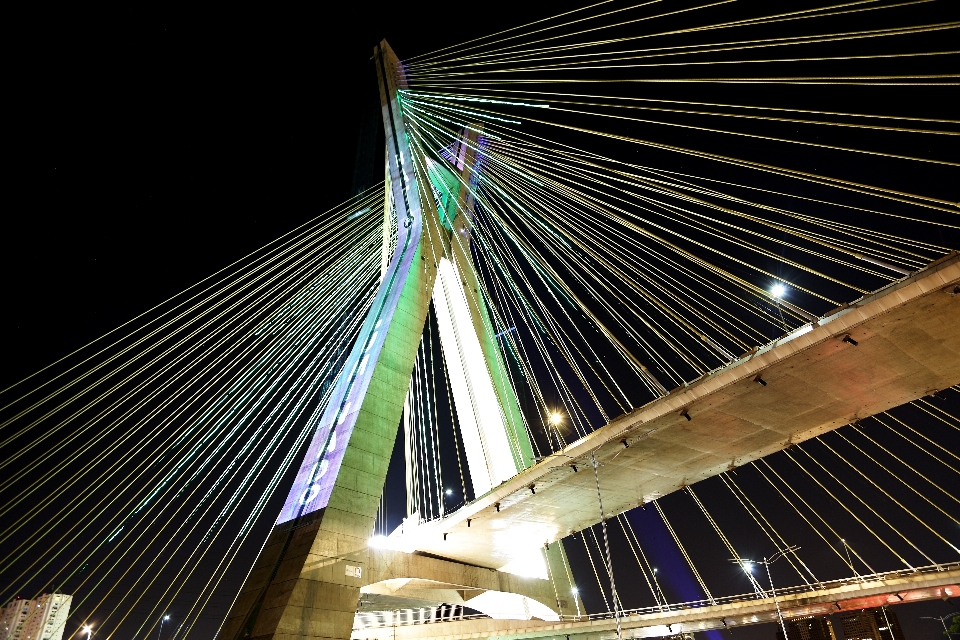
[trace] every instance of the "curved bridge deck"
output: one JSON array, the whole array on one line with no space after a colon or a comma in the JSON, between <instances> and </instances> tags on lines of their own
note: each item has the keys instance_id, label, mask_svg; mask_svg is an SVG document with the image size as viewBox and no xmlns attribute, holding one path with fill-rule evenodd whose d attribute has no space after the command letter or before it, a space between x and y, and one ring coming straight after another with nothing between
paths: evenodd
<instances>
[{"instance_id":1,"label":"curved bridge deck","mask_svg":"<svg viewBox=\"0 0 960 640\"><path fill-rule=\"evenodd\" d=\"M850 423L960 383L960 256L953 253L919 272L810 323L744 357L619 418L524 471L447 517L395 532L386 542L395 550L417 551L473 565L498 569L544 545L599 522L596 489L588 461L592 453L597 458L606 516L627 510L688 485Z\"/></svg>"}]
</instances>

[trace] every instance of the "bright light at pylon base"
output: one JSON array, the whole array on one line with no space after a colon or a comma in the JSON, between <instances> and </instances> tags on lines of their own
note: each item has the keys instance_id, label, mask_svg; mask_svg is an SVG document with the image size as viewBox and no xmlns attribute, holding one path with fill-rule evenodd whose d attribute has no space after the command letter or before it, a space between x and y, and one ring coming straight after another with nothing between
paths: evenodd
<instances>
[{"instance_id":1,"label":"bright light at pylon base","mask_svg":"<svg viewBox=\"0 0 960 640\"><path fill-rule=\"evenodd\" d=\"M382 535L373 535L368 541L368 547L375 548L383 548L387 547L387 537Z\"/></svg>"},{"instance_id":2,"label":"bright light at pylon base","mask_svg":"<svg viewBox=\"0 0 960 640\"><path fill-rule=\"evenodd\" d=\"M510 573L521 576L544 579L548 579L547 569L542 554L534 550L529 553L516 558L506 565L499 568L500 572Z\"/></svg>"}]
</instances>

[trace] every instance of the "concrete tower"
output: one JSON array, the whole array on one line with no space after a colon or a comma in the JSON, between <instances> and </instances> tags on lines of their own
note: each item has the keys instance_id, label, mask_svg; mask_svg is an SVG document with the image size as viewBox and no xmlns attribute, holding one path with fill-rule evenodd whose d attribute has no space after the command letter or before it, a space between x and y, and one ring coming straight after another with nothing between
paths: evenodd
<instances>
[{"instance_id":1,"label":"concrete tower","mask_svg":"<svg viewBox=\"0 0 960 640\"><path fill-rule=\"evenodd\" d=\"M387 150L386 224L381 284L325 410L315 425L312 440L277 522L219 634L220 640L318 638L349 638L362 587L375 575L385 574L383 558L372 558L368 547L431 298L435 300L443 345L468 456L471 476L478 495L532 464L533 456L517 402L492 337L489 316L481 298L469 251L470 184L475 163L476 137L465 141L455 163L460 176L435 164L425 165L414 156L402 111L400 91L406 87L402 66L385 41L375 51ZM543 594L545 589L518 579L500 580L500 589ZM559 544L545 557L554 572L569 576ZM452 563L440 560L429 566L419 562L417 572L450 572ZM552 599L551 608L560 609L559 598ZM565 579L563 593L569 593L570 582ZM458 219L456 210L469 212Z\"/></svg>"}]
</instances>

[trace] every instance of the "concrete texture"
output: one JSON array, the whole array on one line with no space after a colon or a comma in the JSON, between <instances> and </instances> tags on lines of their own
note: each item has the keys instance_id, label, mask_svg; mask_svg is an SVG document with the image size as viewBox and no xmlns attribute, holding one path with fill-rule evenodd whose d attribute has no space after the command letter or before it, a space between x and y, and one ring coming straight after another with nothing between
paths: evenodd
<instances>
[{"instance_id":1,"label":"concrete texture","mask_svg":"<svg viewBox=\"0 0 960 640\"><path fill-rule=\"evenodd\" d=\"M464 604L469 605L469 600L486 591L495 591L523 595L542 603L556 611L557 607L554 585L550 580L526 577L426 556L411 554L385 549L371 549L368 558L367 572L364 579L363 593L372 593L435 603Z\"/></svg>"}]
</instances>

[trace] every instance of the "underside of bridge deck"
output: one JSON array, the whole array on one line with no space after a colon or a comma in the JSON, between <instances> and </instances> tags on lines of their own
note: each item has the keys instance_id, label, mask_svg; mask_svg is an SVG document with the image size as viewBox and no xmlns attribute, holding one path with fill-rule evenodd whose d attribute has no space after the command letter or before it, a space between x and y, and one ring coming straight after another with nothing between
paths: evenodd
<instances>
[{"instance_id":1,"label":"underside of bridge deck","mask_svg":"<svg viewBox=\"0 0 960 640\"><path fill-rule=\"evenodd\" d=\"M394 549L423 552L478 566L499 568L533 550L599 522L597 491L590 463L591 455L597 459L604 508L608 517L837 428L960 383L960 257L953 253L911 276L841 308L661 398L620 417L504 483L447 517L422 524L401 526L387 541Z\"/></svg>"},{"instance_id":2,"label":"underside of bridge deck","mask_svg":"<svg viewBox=\"0 0 960 640\"><path fill-rule=\"evenodd\" d=\"M558 610L557 602L559 598L552 580L523 576L416 554L410 554L384 549L372 549L369 555L359 611L374 611L436 606L441 603L467 606L481 611L492 606L503 606L510 599L521 612L526 606L550 617L567 611ZM562 599L571 600L565 593Z\"/></svg>"}]
</instances>

